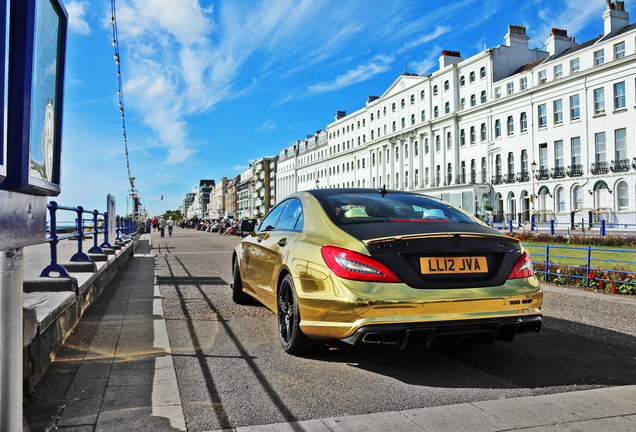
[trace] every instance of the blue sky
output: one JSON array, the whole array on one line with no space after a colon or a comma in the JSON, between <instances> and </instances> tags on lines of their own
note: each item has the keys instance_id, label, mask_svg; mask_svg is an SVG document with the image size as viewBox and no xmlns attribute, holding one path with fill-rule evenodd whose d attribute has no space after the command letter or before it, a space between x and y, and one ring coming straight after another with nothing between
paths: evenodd
<instances>
[{"instance_id":1,"label":"blue sky","mask_svg":"<svg viewBox=\"0 0 636 432\"><path fill-rule=\"evenodd\" d=\"M426 75L436 70L442 49L459 51L465 59L485 49L503 44L508 24L526 25L531 47L543 47L552 27L565 29L581 43L603 32L604 0L475 0L453 1L421 0L385 1L299 0L232 1L175 0L120 0L116 3L130 167L143 204L152 216L178 207L199 180L236 176L258 157L277 155L281 149L332 123L337 110L355 111L363 107L368 95L381 95L404 70L404 42L408 44L408 71ZM116 196L118 214L126 214L126 199L129 188L117 93L117 79L108 0L65 0L69 17L63 127L62 192L56 200L61 204L105 210L107 193ZM635 0L627 0L626 10L636 15Z\"/></svg>"}]
</instances>

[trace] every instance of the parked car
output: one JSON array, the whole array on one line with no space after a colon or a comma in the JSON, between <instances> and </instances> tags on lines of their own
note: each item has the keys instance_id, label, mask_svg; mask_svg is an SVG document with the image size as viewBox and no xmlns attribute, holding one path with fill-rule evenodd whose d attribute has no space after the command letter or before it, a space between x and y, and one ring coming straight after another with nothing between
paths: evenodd
<instances>
[{"instance_id":1,"label":"parked car","mask_svg":"<svg viewBox=\"0 0 636 432\"><path fill-rule=\"evenodd\" d=\"M277 314L278 334L284 350L291 354L304 354L334 338L351 344L366 343L390 345L401 348L416 339L429 343L442 336L510 341L519 333L539 331L541 324L542 291L534 273L530 256L515 239L499 233L464 211L438 199L414 193L369 189L318 189L293 194L273 208L257 228L244 223L240 229L251 232L233 251L233 300L240 304L256 299Z\"/></svg>"}]
</instances>

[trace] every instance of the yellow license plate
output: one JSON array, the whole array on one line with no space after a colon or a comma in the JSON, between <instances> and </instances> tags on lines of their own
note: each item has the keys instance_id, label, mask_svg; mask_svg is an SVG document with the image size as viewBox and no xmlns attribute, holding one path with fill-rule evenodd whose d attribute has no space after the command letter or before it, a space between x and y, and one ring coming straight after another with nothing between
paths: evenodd
<instances>
[{"instance_id":1,"label":"yellow license plate","mask_svg":"<svg viewBox=\"0 0 636 432\"><path fill-rule=\"evenodd\" d=\"M488 272L486 257L474 256L472 257L424 257L420 258L421 270L421 274L430 274L483 273Z\"/></svg>"}]
</instances>

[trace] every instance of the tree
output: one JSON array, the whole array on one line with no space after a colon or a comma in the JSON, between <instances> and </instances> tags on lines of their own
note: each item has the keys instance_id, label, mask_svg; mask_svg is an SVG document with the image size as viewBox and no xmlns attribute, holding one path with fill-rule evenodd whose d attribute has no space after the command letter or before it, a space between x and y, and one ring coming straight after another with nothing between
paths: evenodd
<instances>
[{"instance_id":1,"label":"tree","mask_svg":"<svg viewBox=\"0 0 636 432\"><path fill-rule=\"evenodd\" d=\"M175 221L181 220L183 218L182 214L180 210L172 211L173 210L169 210L164 213L163 217L167 220L171 217Z\"/></svg>"}]
</instances>

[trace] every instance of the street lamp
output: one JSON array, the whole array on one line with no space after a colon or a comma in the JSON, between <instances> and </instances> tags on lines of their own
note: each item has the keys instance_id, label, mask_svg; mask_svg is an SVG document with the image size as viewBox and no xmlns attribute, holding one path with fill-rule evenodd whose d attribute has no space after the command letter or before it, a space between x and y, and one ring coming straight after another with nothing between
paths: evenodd
<instances>
[{"instance_id":1,"label":"street lamp","mask_svg":"<svg viewBox=\"0 0 636 432\"><path fill-rule=\"evenodd\" d=\"M315 183L316 189L319 189L320 180L318 179L316 179Z\"/></svg>"},{"instance_id":2,"label":"street lamp","mask_svg":"<svg viewBox=\"0 0 636 432\"><path fill-rule=\"evenodd\" d=\"M531 221L531 231L534 231L535 203L534 201L535 197L535 173L537 166L536 160L531 163L532 181L531 210L532 211L530 219Z\"/></svg>"}]
</instances>

